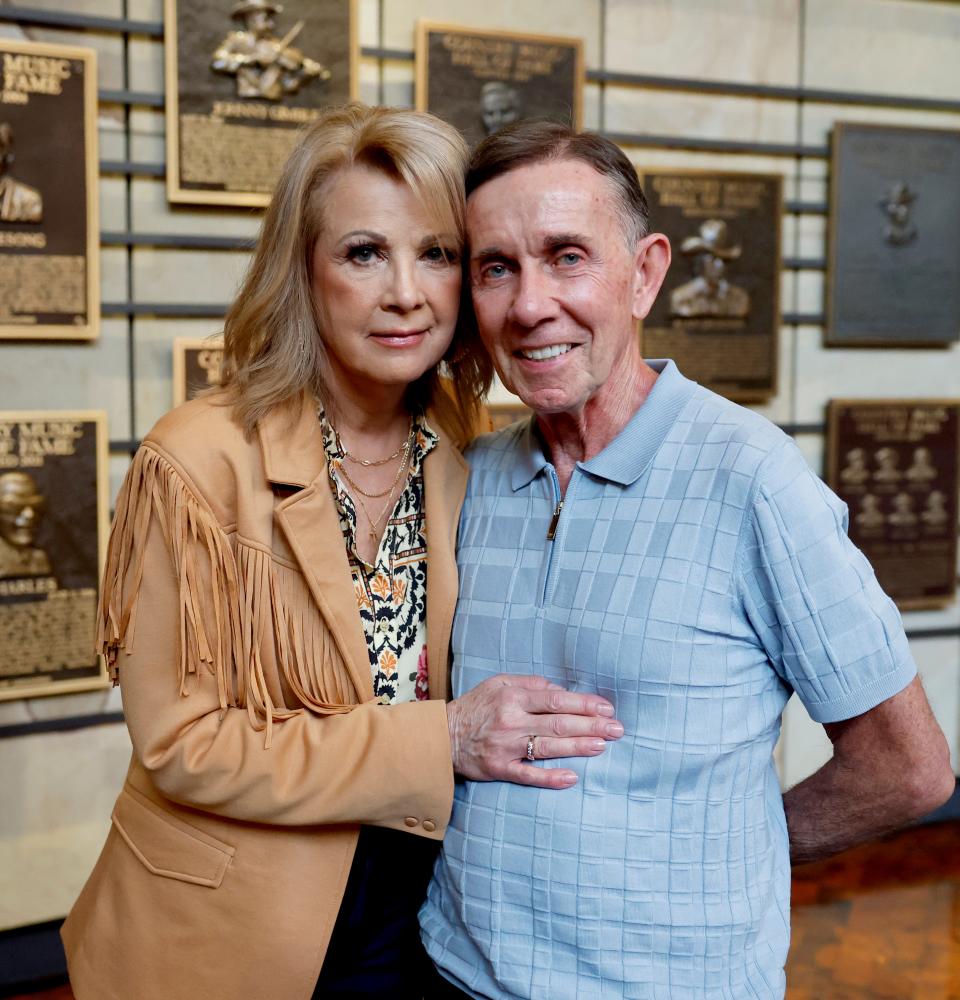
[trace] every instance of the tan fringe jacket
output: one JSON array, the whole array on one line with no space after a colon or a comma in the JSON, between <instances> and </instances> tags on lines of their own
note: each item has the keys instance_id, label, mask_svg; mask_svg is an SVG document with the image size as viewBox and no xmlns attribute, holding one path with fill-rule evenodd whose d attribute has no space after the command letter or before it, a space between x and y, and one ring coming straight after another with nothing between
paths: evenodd
<instances>
[{"instance_id":1,"label":"tan fringe jacket","mask_svg":"<svg viewBox=\"0 0 960 1000\"><path fill-rule=\"evenodd\" d=\"M457 591L455 532L468 474L465 462L444 434L424 462L428 563L427 620L431 701L383 707L374 703L369 657L327 472L314 403L306 400L293 422L279 414L264 421L253 441L246 440L227 408L207 398L188 403L162 418L138 451L117 503L101 600L99 642L120 682L134 753L103 852L62 930L77 1000L310 1000L340 903L362 822L441 839L452 806L453 778L445 708L450 632Z\"/></svg>"}]
</instances>

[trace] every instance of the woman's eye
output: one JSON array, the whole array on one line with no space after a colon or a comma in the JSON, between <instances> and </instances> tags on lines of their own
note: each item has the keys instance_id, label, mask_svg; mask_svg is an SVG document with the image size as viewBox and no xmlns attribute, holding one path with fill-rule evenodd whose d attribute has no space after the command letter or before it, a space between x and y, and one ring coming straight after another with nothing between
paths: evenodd
<instances>
[{"instance_id":1,"label":"woman's eye","mask_svg":"<svg viewBox=\"0 0 960 1000\"><path fill-rule=\"evenodd\" d=\"M426 259L431 262L452 264L457 262L458 258L457 252L452 249L439 246L435 246L428 249L425 254Z\"/></svg>"},{"instance_id":2,"label":"woman's eye","mask_svg":"<svg viewBox=\"0 0 960 1000\"><path fill-rule=\"evenodd\" d=\"M376 248L368 244L351 247L348 251L348 259L361 263L371 263L377 256L377 252Z\"/></svg>"}]
</instances>

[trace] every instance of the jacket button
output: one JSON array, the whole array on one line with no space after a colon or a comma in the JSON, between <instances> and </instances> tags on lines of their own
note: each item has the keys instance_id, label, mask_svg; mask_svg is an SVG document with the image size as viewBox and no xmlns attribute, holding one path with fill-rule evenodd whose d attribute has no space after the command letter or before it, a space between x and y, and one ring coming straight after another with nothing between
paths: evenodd
<instances>
[{"instance_id":1,"label":"jacket button","mask_svg":"<svg viewBox=\"0 0 960 1000\"><path fill-rule=\"evenodd\" d=\"M423 821L422 825L424 830L428 832L432 832L436 830L436 825L434 821L428 819Z\"/></svg>"},{"instance_id":2,"label":"jacket button","mask_svg":"<svg viewBox=\"0 0 960 1000\"><path fill-rule=\"evenodd\" d=\"M419 821L416 818L407 816L404 821L405 825L412 828L417 826Z\"/></svg>"}]
</instances>

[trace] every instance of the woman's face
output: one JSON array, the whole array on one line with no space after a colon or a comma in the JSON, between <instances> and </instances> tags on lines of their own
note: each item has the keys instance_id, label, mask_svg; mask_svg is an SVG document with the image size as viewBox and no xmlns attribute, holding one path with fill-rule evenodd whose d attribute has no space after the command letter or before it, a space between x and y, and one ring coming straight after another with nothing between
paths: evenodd
<instances>
[{"instance_id":1,"label":"woman's face","mask_svg":"<svg viewBox=\"0 0 960 1000\"><path fill-rule=\"evenodd\" d=\"M331 367L332 385L347 383L356 390L375 393L385 387L404 388L438 363L452 341L459 307L461 282L460 245L456 233L440 233L408 186L376 169L358 166L343 170L330 181L322 193L323 215L321 231L313 249L312 291Z\"/></svg>"}]
</instances>

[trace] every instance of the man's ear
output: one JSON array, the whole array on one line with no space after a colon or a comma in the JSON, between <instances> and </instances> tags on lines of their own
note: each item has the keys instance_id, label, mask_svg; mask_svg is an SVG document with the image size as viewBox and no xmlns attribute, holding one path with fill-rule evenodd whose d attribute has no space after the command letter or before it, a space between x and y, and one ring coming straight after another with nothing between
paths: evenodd
<instances>
[{"instance_id":1,"label":"man's ear","mask_svg":"<svg viewBox=\"0 0 960 1000\"><path fill-rule=\"evenodd\" d=\"M667 237L660 233L652 233L641 239L637 245L635 259L635 279L632 312L634 319L641 320L647 316L662 285L671 261L671 247Z\"/></svg>"}]
</instances>

